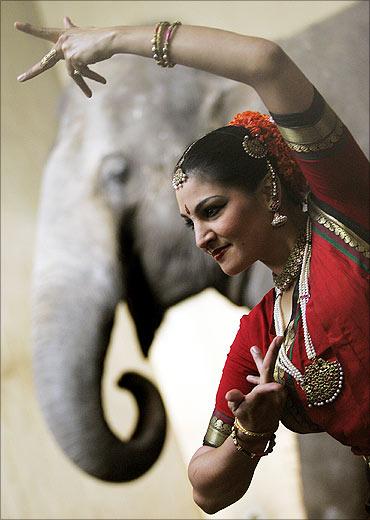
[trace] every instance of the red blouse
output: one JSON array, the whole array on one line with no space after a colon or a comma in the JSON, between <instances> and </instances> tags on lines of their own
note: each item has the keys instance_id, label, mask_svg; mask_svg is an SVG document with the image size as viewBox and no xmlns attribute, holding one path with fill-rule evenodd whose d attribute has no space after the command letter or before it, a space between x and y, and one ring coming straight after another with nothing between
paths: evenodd
<instances>
[{"instance_id":1,"label":"red blouse","mask_svg":"<svg viewBox=\"0 0 370 520\"><path fill-rule=\"evenodd\" d=\"M308 407L305 395L300 386L289 376L284 374L289 398L281 421L291 430L301 432L325 431L343 444L351 446L353 452L360 455L370 455L369 415L369 332L370 328L368 298L369 276L369 256L366 242L369 225L368 161L348 131L330 110L317 91L311 108L303 114L273 115L283 136L287 141L309 184L313 202L310 212L312 220L312 252L309 281L311 297L307 306L307 323L317 355L328 361L336 358L341 364L344 374L343 386L337 400L320 407ZM236 388L247 394L254 386L245 379L248 374L259 375L249 349L254 345L259 346L264 354L276 334L273 319L274 290L270 290L249 314L242 317L239 330L228 354L217 393L216 405L205 440L205 444L218 445L212 439L216 430L226 438L234 419L225 399L226 391ZM294 305L292 316L295 334L290 351L294 365L303 373L307 360L299 309ZM315 129L330 126L322 124L325 117L334 122L325 134L312 141Z\"/></svg>"}]
</instances>

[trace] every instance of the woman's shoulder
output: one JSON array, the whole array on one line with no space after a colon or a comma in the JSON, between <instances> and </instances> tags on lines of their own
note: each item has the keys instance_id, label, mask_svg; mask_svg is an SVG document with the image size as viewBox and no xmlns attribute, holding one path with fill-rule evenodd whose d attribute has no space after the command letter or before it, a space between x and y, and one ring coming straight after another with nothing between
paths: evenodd
<instances>
[{"instance_id":1,"label":"woman's shoulder","mask_svg":"<svg viewBox=\"0 0 370 520\"><path fill-rule=\"evenodd\" d=\"M271 114L291 152L292 156L298 164L308 183L311 191L317 198L365 227L369 225L368 191L369 185L369 163L363 152L339 117L315 88L313 100L310 107L305 112L288 114Z\"/></svg>"}]
</instances>

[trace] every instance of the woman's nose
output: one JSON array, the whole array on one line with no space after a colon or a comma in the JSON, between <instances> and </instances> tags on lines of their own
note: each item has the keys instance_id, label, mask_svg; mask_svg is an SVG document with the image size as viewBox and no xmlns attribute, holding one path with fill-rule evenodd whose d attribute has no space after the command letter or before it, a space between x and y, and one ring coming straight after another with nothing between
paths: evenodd
<instances>
[{"instance_id":1,"label":"woman's nose","mask_svg":"<svg viewBox=\"0 0 370 520\"><path fill-rule=\"evenodd\" d=\"M196 246L202 249L207 249L209 245L215 238L215 234L209 227L205 227L201 225L196 225L194 226L195 236L195 240Z\"/></svg>"}]
</instances>

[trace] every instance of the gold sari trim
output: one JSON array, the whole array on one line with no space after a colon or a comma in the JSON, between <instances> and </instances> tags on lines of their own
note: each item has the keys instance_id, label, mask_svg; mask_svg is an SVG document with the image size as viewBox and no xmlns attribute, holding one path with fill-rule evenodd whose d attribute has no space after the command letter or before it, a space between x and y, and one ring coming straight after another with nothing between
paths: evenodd
<instances>
[{"instance_id":1,"label":"gold sari trim","mask_svg":"<svg viewBox=\"0 0 370 520\"><path fill-rule=\"evenodd\" d=\"M360 253L366 258L370 258L370 251L369 244L346 226L335 218L328 214L318 207L310 199L309 204L309 213L311 218L331 231L351 247Z\"/></svg>"},{"instance_id":2,"label":"gold sari trim","mask_svg":"<svg viewBox=\"0 0 370 520\"><path fill-rule=\"evenodd\" d=\"M294 319L289 324L284 335L284 339L282 344L280 348L284 348L286 353L288 352L294 342L296 332L294 328ZM278 364L277 359L274 368L274 372L273 377L275 381L281 384L285 384L285 372Z\"/></svg>"},{"instance_id":3,"label":"gold sari trim","mask_svg":"<svg viewBox=\"0 0 370 520\"><path fill-rule=\"evenodd\" d=\"M331 148L336 143L339 141L343 134L343 124L329 105L325 104L324 111L320 120L314 126L296 127L288 128L279 126L279 130L285 140L290 148L297 152L314 152Z\"/></svg>"},{"instance_id":4,"label":"gold sari trim","mask_svg":"<svg viewBox=\"0 0 370 520\"><path fill-rule=\"evenodd\" d=\"M204 443L211 445L215 447L218 447L223 444L223 443L231 433L232 429L232 425L227 424L220 419L215 416L212 416L206 434L204 438Z\"/></svg>"}]
</instances>

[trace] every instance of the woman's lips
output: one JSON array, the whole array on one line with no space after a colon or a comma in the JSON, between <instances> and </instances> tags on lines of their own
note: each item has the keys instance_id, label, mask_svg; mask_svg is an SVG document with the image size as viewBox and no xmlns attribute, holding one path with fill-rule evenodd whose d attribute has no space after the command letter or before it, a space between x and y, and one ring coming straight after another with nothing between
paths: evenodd
<instances>
[{"instance_id":1,"label":"woman's lips","mask_svg":"<svg viewBox=\"0 0 370 520\"><path fill-rule=\"evenodd\" d=\"M224 255L226 251L230 246L231 245L227 245L222 247L214 249L211 254L216 261L220 261Z\"/></svg>"}]
</instances>

